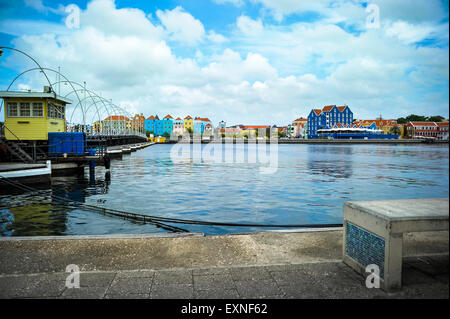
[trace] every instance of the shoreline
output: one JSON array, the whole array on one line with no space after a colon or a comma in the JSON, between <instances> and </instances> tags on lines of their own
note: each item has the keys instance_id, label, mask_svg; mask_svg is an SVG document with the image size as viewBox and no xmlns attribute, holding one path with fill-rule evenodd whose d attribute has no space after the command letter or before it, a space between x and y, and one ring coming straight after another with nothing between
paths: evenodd
<instances>
[{"instance_id":1,"label":"shoreline","mask_svg":"<svg viewBox=\"0 0 450 319\"><path fill-rule=\"evenodd\" d=\"M426 142L422 140L409 140L405 139L393 140L378 139L364 140L322 140L318 139L304 140L282 140L276 139L276 144L384 144L393 145L397 144L428 145L436 145L449 144L449 140L439 140L431 142ZM258 140L252 139L248 140L244 139L234 139L208 140L198 140L194 139L192 140L168 141L164 143L158 143L161 144L175 144L179 143L184 144L195 144L200 142L203 144L270 144L270 140L262 139L264 140Z\"/></svg>"}]
</instances>

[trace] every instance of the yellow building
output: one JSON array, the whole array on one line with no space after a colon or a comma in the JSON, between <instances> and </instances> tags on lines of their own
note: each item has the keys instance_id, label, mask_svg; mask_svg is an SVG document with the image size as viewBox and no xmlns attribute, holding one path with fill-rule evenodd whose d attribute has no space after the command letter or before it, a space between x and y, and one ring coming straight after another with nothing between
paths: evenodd
<instances>
[{"instance_id":1,"label":"yellow building","mask_svg":"<svg viewBox=\"0 0 450 319\"><path fill-rule=\"evenodd\" d=\"M150 142L160 143L164 143L166 142L166 138L161 136L157 136L159 137L149 137L146 139Z\"/></svg>"},{"instance_id":2,"label":"yellow building","mask_svg":"<svg viewBox=\"0 0 450 319\"><path fill-rule=\"evenodd\" d=\"M93 123L93 132L96 133L102 133L103 131L103 121L97 121Z\"/></svg>"},{"instance_id":3,"label":"yellow building","mask_svg":"<svg viewBox=\"0 0 450 319\"><path fill-rule=\"evenodd\" d=\"M193 133L193 120L188 114L188 116L184 118L183 124L184 132L187 132L189 128L190 128Z\"/></svg>"},{"instance_id":4,"label":"yellow building","mask_svg":"<svg viewBox=\"0 0 450 319\"><path fill-rule=\"evenodd\" d=\"M43 141L48 140L48 132L66 132L66 124L65 117L66 105L72 103L68 99L58 96L53 92L17 92L1 91L0 96L4 101L5 135L6 139L11 140L34 141Z\"/></svg>"}]
</instances>

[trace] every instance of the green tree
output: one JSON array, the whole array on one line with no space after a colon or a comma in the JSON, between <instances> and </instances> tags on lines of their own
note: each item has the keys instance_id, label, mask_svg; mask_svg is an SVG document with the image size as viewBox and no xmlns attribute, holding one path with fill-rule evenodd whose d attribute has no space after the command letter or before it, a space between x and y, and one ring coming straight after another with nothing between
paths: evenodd
<instances>
[{"instance_id":1,"label":"green tree","mask_svg":"<svg viewBox=\"0 0 450 319\"><path fill-rule=\"evenodd\" d=\"M192 138L193 133L193 129L189 127L188 129L187 127L187 131L190 137Z\"/></svg>"},{"instance_id":2,"label":"green tree","mask_svg":"<svg viewBox=\"0 0 450 319\"><path fill-rule=\"evenodd\" d=\"M146 136L149 137L150 137L151 134L153 134L153 131L146 131Z\"/></svg>"},{"instance_id":3,"label":"green tree","mask_svg":"<svg viewBox=\"0 0 450 319\"><path fill-rule=\"evenodd\" d=\"M283 132L278 132L278 137L286 137L286 134Z\"/></svg>"},{"instance_id":4,"label":"green tree","mask_svg":"<svg viewBox=\"0 0 450 319\"><path fill-rule=\"evenodd\" d=\"M428 118L429 121L436 122L442 122L442 120L446 118L443 117L438 115L436 116L432 116Z\"/></svg>"},{"instance_id":5,"label":"green tree","mask_svg":"<svg viewBox=\"0 0 450 319\"><path fill-rule=\"evenodd\" d=\"M394 126L390 129L390 134L400 135L401 133L401 129L397 126L396 125Z\"/></svg>"},{"instance_id":6,"label":"green tree","mask_svg":"<svg viewBox=\"0 0 450 319\"><path fill-rule=\"evenodd\" d=\"M423 116L412 114L406 117L406 121L426 121L429 119L425 116Z\"/></svg>"},{"instance_id":7,"label":"green tree","mask_svg":"<svg viewBox=\"0 0 450 319\"><path fill-rule=\"evenodd\" d=\"M163 137L167 138L166 139L170 138L170 134L168 132L164 132Z\"/></svg>"},{"instance_id":8,"label":"green tree","mask_svg":"<svg viewBox=\"0 0 450 319\"><path fill-rule=\"evenodd\" d=\"M400 124L406 124L407 122L407 120L405 118L401 117L397 119L397 123Z\"/></svg>"}]
</instances>

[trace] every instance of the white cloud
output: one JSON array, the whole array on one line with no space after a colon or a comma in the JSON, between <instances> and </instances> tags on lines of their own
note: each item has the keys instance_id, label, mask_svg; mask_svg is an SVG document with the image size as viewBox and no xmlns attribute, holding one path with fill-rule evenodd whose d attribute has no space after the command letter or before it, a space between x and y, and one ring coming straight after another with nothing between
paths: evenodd
<instances>
[{"instance_id":1,"label":"white cloud","mask_svg":"<svg viewBox=\"0 0 450 319\"><path fill-rule=\"evenodd\" d=\"M222 43L230 41L227 38L220 34L215 33L212 29L211 31L208 32L207 38L212 42L217 43Z\"/></svg>"},{"instance_id":2,"label":"white cloud","mask_svg":"<svg viewBox=\"0 0 450 319\"><path fill-rule=\"evenodd\" d=\"M205 30L203 25L200 21L196 19L190 14L185 11L182 7L179 6L172 10L157 10L156 14L167 31L169 33L172 40L183 42L187 44L193 45L202 40L205 34Z\"/></svg>"},{"instance_id":3,"label":"white cloud","mask_svg":"<svg viewBox=\"0 0 450 319\"><path fill-rule=\"evenodd\" d=\"M205 30L202 23L180 7L170 10L158 11L157 16L163 25L155 25L149 14L137 9L127 8L117 9L113 0L94 0L82 11L81 28L55 33L51 25L44 28L45 33L29 32L26 28L15 34L24 33L15 41L14 46L29 53L43 65L54 68L61 66L64 74L78 82L86 81L89 87L123 106L132 112L141 112L148 116L152 114L179 116L208 116L216 123L224 119L228 124L243 123L284 125L298 116L306 116L311 108L331 104L348 104L358 118L378 116L381 112L384 117L398 117L411 113L448 115L448 77L448 38L444 27L434 21L415 22L408 20L383 22L380 29L365 30L360 34L353 34L332 23L332 19L352 20L338 10L319 22L272 25L260 19L252 19L243 15L236 22L226 37L211 30ZM194 45L191 58L177 56L168 39ZM411 43L430 36L439 38L447 46L437 47L417 47ZM37 74L17 83L23 88L41 89L45 82ZM349 2L354 10L352 17L358 16L360 8ZM278 5L285 4L287 13L289 0ZM311 4L320 7L324 2ZM56 76L50 73L51 81ZM6 63L11 62L11 57L7 58Z\"/></svg>"},{"instance_id":4,"label":"white cloud","mask_svg":"<svg viewBox=\"0 0 450 319\"><path fill-rule=\"evenodd\" d=\"M24 0L25 5L29 7L31 7L36 10L45 13L51 12L53 13L60 14L64 12L64 7L61 5L59 5L57 9L47 6L45 6L42 1L43 0Z\"/></svg>"},{"instance_id":5,"label":"white cloud","mask_svg":"<svg viewBox=\"0 0 450 319\"><path fill-rule=\"evenodd\" d=\"M244 1L245 0L214 0L212 1L218 4L231 4L237 7L241 7L245 4Z\"/></svg>"},{"instance_id":6,"label":"white cloud","mask_svg":"<svg viewBox=\"0 0 450 319\"><path fill-rule=\"evenodd\" d=\"M240 31L246 35L258 35L262 33L263 29L263 25L261 19L255 20L243 15L239 17L238 16L236 23L236 24Z\"/></svg>"},{"instance_id":7,"label":"white cloud","mask_svg":"<svg viewBox=\"0 0 450 319\"><path fill-rule=\"evenodd\" d=\"M386 27L385 31L387 35L392 37L396 37L403 42L407 44L419 42L431 36L439 36L439 38L441 34L446 34L448 39L448 31L447 33L443 30L443 26L431 24L432 23L413 24L406 22L402 21L398 21ZM446 25L448 30L448 24L444 24Z\"/></svg>"}]
</instances>

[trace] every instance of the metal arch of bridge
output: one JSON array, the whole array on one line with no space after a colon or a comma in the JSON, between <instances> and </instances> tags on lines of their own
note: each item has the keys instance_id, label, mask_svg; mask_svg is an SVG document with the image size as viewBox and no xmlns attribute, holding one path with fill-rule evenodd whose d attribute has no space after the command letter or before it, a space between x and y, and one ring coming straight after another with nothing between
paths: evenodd
<instances>
[{"instance_id":1,"label":"metal arch of bridge","mask_svg":"<svg viewBox=\"0 0 450 319\"><path fill-rule=\"evenodd\" d=\"M116 114L114 115L123 116L122 113L123 115L129 118L133 117L130 113L119 106L116 105L109 100L100 96L94 92L86 89L83 86L83 89L75 90L78 91L84 91L86 90L89 94L93 94L95 98L97 98L102 102L106 109L105 102L109 104L116 112ZM137 132L133 130L127 132L126 127L124 127L124 130L117 135L138 135L136 136L144 135L143 133ZM90 104L86 110L87 113L93 104L94 105L96 106L96 103L92 98L93 102L93 103ZM65 97L67 97L74 92L69 92ZM90 98L89 97L85 97L87 98L82 99L80 103L86 99ZM134 128L134 120L132 120L132 125ZM76 84L80 86L81 86L81 84L74 82ZM100 117L99 119L99 123L101 121ZM108 115L112 115L109 112ZM73 112L72 115L73 117Z\"/></svg>"},{"instance_id":2,"label":"metal arch of bridge","mask_svg":"<svg viewBox=\"0 0 450 319\"><path fill-rule=\"evenodd\" d=\"M74 91L75 89L68 79L65 75L53 69L40 67L38 68L32 68L24 71L16 76L11 82L8 87L6 91L8 91L15 82L18 79L25 74L29 72L38 70L44 73L47 78L48 80L48 78L44 70L51 71L56 73L65 78L69 83L72 87ZM49 80L49 84L52 88L52 92L53 91L53 87L51 82ZM78 101L80 101L80 97L76 93ZM2 106L3 104L3 99L2 101ZM0 109L1 111L1 107Z\"/></svg>"},{"instance_id":3,"label":"metal arch of bridge","mask_svg":"<svg viewBox=\"0 0 450 319\"><path fill-rule=\"evenodd\" d=\"M53 85L61 83L68 83L72 87L72 91L71 91L64 96L67 97L71 94L75 92L78 102L72 112L70 123L78 105L82 111L83 119L83 130L85 129L86 123L86 113L93 104L96 108L99 124L102 120L97 106L97 102L101 102L108 116L111 116L110 109L111 108L115 111L112 113L120 113L124 114L130 118L132 118L131 114L120 107L112 103L113 102L102 97L93 91L86 89L86 87L74 81L69 80L65 75L60 72L50 68L43 68L38 64L39 68L32 68L24 71L19 74L12 80L7 89L8 92L11 87L20 77L29 72L38 70L43 73L46 77L48 79L48 77L44 70L50 71L62 76L65 80L52 83L48 80L49 84L53 91ZM88 98L92 99L92 103L88 106L87 110L83 110L83 104L82 102ZM89 96L82 99L80 99L78 92L85 92L89 94ZM133 132L131 135L144 135L143 133ZM82 88L80 89L75 89L74 84ZM3 100L0 106L0 111L3 104ZM96 97L100 101L94 101ZM130 135L129 133L124 135ZM108 104L107 106L105 102Z\"/></svg>"}]
</instances>

